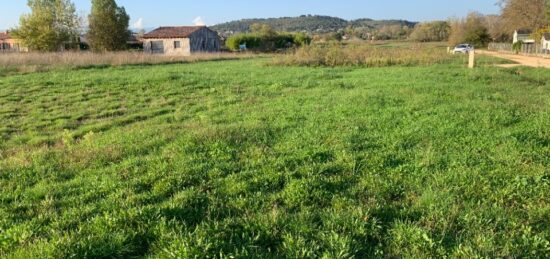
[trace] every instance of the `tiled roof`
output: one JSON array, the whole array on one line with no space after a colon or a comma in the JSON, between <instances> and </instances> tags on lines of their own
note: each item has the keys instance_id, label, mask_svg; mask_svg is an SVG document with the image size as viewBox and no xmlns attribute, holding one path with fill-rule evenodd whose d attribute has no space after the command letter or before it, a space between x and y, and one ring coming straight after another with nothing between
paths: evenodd
<instances>
[{"instance_id":1,"label":"tiled roof","mask_svg":"<svg viewBox=\"0 0 550 259\"><path fill-rule=\"evenodd\" d=\"M550 40L550 33L544 33L543 36L546 40Z\"/></svg>"},{"instance_id":2,"label":"tiled roof","mask_svg":"<svg viewBox=\"0 0 550 259\"><path fill-rule=\"evenodd\" d=\"M177 27L160 27L144 35L143 38L187 38L193 33L204 27L205 26L179 26Z\"/></svg>"},{"instance_id":3,"label":"tiled roof","mask_svg":"<svg viewBox=\"0 0 550 259\"><path fill-rule=\"evenodd\" d=\"M518 29L517 32L519 34L532 34L532 31L528 29Z\"/></svg>"},{"instance_id":4,"label":"tiled roof","mask_svg":"<svg viewBox=\"0 0 550 259\"><path fill-rule=\"evenodd\" d=\"M5 32L0 32L0 40L1 40L11 39L11 35L10 37L9 33Z\"/></svg>"}]
</instances>

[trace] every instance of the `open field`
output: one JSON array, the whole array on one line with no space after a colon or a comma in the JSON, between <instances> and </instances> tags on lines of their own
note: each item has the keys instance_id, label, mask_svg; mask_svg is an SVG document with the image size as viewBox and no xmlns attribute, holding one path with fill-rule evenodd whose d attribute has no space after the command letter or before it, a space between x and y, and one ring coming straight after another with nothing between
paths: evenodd
<instances>
[{"instance_id":1,"label":"open field","mask_svg":"<svg viewBox=\"0 0 550 259\"><path fill-rule=\"evenodd\" d=\"M308 257L344 258L387 257L546 257L550 252L550 75L547 70L521 67L509 69L493 67L494 58L481 58L479 69L464 69L465 56L457 56L435 65L376 67L315 67L272 66L267 58L148 66L124 66L52 71L0 77L0 257L47 258L150 257L154 258L223 257L291 258Z\"/></svg>"}]
</instances>

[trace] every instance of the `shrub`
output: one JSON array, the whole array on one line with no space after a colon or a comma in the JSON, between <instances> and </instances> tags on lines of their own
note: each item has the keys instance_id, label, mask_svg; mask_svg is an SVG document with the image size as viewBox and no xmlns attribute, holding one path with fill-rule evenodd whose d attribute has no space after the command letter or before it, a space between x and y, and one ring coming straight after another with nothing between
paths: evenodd
<instances>
[{"instance_id":1,"label":"shrub","mask_svg":"<svg viewBox=\"0 0 550 259\"><path fill-rule=\"evenodd\" d=\"M240 45L246 45L247 49L255 50L260 51L273 51L279 49L284 49L292 47L298 47L310 44L312 39L307 35L303 33L278 33L270 34L250 33L248 34L242 34L236 35L231 37L227 40L226 45L230 50L236 51L240 49Z\"/></svg>"},{"instance_id":2,"label":"shrub","mask_svg":"<svg viewBox=\"0 0 550 259\"><path fill-rule=\"evenodd\" d=\"M312 40L313 39L304 33L297 33L295 34L294 35L294 44L296 44L298 46L305 46L311 44Z\"/></svg>"},{"instance_id":3,"label":"shrub","mask_svg":"<svg viewBox=\"0 0 550 259\"><path fill-rule=\"evenodd\" d=\"M490 41L491 37L487 28L485 24L485 16L478 13L471 13L464 19L460 19L451 21L451 33L449 37L449 44L453 46L457 44L466 43L472 44L476 47L486 47Z\"/></svg>"},{"instance_id":4,"label":"shrub","mask_svg":"<svg viewBox=\"0 0 550 259\"><path fill-rule=\"evenodd\" d=\"M521 52L523 44L523 41L519 41L515 43L512 46L513 51L516 53L517 53Z\"/></svg>"},{"instance_id":5,"label":"shrub","mask_svg":"<svg viewBox=\"0 0 550 259\"><path fill-rule=\"evenodd\" d=\"M451 27L448 22L444 21L435 21L433 22L421 23L417 25L412 33L409 38L412 40L420 42L427 42L444 41L448 40Z\"/></svg>"},{"instance_id":6,"label":"shrub","mask_svg":"<svg viewBox=\"0 0 550 259\"><path fill-rule=\"evenodd\" d=\"M231 50L236 51L240 49L240 45L246 44L247 48L253 49L259 47L261 43L261 39L258 35L250 34L239 34L241 35L236 35L229 38L226 42L226 46Z\"/></svg>"}]
</instances>

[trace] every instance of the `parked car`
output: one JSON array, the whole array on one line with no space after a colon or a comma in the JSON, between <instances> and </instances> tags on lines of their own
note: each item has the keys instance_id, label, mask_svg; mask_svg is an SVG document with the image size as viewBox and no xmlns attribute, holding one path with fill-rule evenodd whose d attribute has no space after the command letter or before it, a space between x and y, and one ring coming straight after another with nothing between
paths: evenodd
<instances>
[{"instance_id":1,"label":"parked car","mask_svg":"<svg viewBox=\"0 0 550 259\"><path fill-rule=\"evenodd\" d=\"M454 48L453 53L456 54L460 53L464 54L468 54L469 52L474 50L474 47L472 45L468 44L461 44L459 45L458 45Z\"/></svg>"}]
</instances>

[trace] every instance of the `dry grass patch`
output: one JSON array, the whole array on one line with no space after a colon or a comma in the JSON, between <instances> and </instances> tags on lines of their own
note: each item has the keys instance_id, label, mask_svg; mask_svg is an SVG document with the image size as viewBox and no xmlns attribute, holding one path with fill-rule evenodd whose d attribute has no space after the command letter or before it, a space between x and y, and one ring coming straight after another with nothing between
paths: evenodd
<instances>
[{"instance_id":1,"label":"dry grass patch","mask_svg":"<svg viewBox=\"0 0 550 259\"><path fill-rule=\"evenodd\" d=\"M409 66L421 65L442 64L454 58L443 49L423 44L412 44L400 46L388 46L382 47L369 44L353 44L347 45L336 43L331 44L319 44L308 46L298 49L293 53L275 58L274 63L278 65L321 66L328 66L332 67L339 66L353 66L376 67L382 67L398 65Z\"/></svg>"},{"instance_id":2,"label":"dry grass patch","mask_svg":"<svg viewBox=\"0 0 550 259\"><path fill-rule=\"evenodd\" d=\"M26 73L49 71L53 69L67 69L100 66L120 66L125 65L158 64L181 63L214 60L223 60L249 58L258 56L253 54L227 53L205 53L195 54L191 56L175 56L153 55L141 52L112 52L104 53L82 52L63 52L59 53L10 53L0 54L0 75Z\"/></svg>"}]
</instances>

